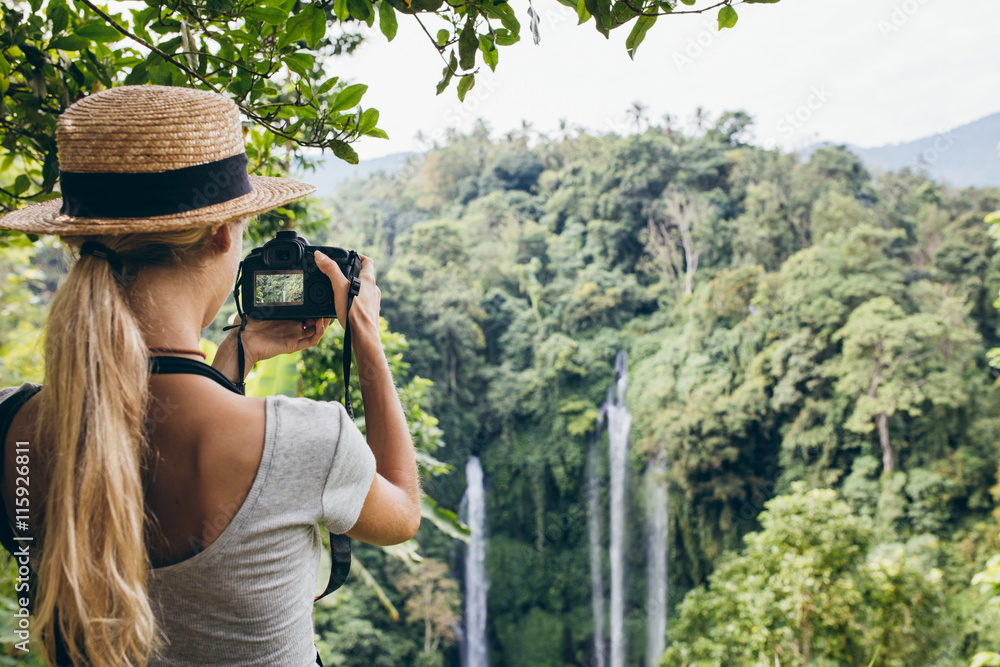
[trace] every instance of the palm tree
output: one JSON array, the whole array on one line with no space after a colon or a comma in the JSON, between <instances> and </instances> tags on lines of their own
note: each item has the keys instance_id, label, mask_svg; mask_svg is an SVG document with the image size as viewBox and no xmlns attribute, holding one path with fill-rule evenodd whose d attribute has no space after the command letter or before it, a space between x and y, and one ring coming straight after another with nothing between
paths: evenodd
<instances>
[{"instance_id":1,"label":"palm tree","mask_svg":"<svg viewBox=\"0 0 1000 667\"><path fill-rule=\"evenodd\" d=\"M671 141L674 139L676 118L671 113L666 113L662 116L664 123L664 130L667 136Z\"/></svg>"},{"instance_id":2,"label":"palm tree","mask_svg":"<svg viewBox=\"0 0 1000 667\"><path fill-rule=\"evenodd\" d=\"M638 101L634 101L628 110L627 113L635 126L637 134L641 129L642 124L646 122L647 107Z\"/></svg>"},{"instance_id":3,"label":"palm tree","mask_svg":"<svg viewBox=\"0 0 1000 667\"><path fill-rule=\"evenodd\" d=\"M520 133L520 144L523 149L527 149L529 139L530 135L534 132L532 123L522 118Z\"/></svg>"},{"instance_id":4,"label":"palm tree","mask_svg":"<svg viewBox=\"0 0 1000 667\"><path fill-rule=\"evenodd\" d=\"M694 120L697 132L701 134L704 128L709 122L709 114L702 106L698 106L695 111Z\"/></svg>"}]
</instances>

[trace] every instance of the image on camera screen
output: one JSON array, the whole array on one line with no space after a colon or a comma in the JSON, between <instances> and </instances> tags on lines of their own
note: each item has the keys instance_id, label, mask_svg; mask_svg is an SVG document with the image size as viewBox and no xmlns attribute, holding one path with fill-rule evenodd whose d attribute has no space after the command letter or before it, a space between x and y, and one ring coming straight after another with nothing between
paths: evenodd
<instances>
[{"instance_id":1,"label":"image on camera screen","mask_svg":"<svg viewBox=\"0 0 1000 667\"><path fill-rule=\"evenodd\" d=\"M255 284L254 301L256 306L295 305L304 305L303 290L303 272L299 270L285 270L283 271L261 271L255 272Z\"/></svg>"}]
</instances>

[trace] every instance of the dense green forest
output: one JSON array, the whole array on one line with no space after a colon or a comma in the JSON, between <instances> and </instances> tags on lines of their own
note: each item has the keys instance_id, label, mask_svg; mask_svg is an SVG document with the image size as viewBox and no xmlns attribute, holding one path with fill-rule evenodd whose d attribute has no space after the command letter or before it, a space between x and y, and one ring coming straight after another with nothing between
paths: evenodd
<instances>
[{"instance_id":1,"label":"dense green forest","mask_svg":"<svg viewBox=\"0 0 1000 667\"><path fill-rule=\"evenodd\" d=\"M313 244L349 246L375 257L397 380L419 418L426 492L441 512L457 511L465 489L464 466L470 454L479 455L487 480L488 637L491 666L596 665L585 481L588 450L608 451L597 424L619 350L628 352L628 407L632 415L625 627L628 664L643 664L647 639L643 475L650 461L665 460L669 487L669 630L664 665L968 665L979 652L1000 651L1000 615L990 587L1000 581L1000 563L986 564L1000 549L1000 396L986 350L1000 345L1000 267L985 216L1000 208L1000 190L950 189L909 171L873 175L847 150L824 147L807 161L744 143L752 121L743 113L728 113L700 133L683 134L666 125L630 136L571 134L551 140L515 133L497 142L483 125L413 160L402 170L345 186L336 200L310 203L295 224ZM316 612L324 663L335 665L458 665L455 626L460 612L455 532L443 521L425 521L414 545L392 550L356 548L365 569ZM37 335L61 260L58 249L43 242L2 248L0 385L40 378ZM338 339L302 354L298 392L312 397L342 397Z\"/></svg>"}]
</instances>

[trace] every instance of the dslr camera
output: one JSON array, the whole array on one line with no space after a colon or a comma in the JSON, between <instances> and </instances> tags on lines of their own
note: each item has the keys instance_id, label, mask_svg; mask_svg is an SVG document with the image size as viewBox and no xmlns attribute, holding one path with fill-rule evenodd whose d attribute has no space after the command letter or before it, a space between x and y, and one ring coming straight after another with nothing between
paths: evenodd
<instances>
[{"instance_id":1,"label":"dslr camera","mask_svg":"<svg viewBox=\"0 0 1000 667\"><path fill-rule=\"evenodd\" d=\"M294 231L278 231L275 239L254 250L242 261L241 292L243 308L249 317L262 320L297 320L336 317L333 288L330 280L316 265L314 253L318 250L336 262L351 285L352 292L356 294L360 283L361 259L357 252L337 247L312 246Z\"/></svg>"}]
</instances>

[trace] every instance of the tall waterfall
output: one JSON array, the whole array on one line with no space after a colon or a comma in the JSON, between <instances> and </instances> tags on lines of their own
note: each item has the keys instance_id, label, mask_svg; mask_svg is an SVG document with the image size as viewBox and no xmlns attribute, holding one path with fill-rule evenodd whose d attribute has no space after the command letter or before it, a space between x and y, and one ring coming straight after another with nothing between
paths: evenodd
<instances>
[{"instance_id":1,"label":"tall waterfall","mask_svg":"<svg viewBox=\"0 0 1000 667\"><path fill-rule=\"evenodd\" d=\"M467 521L471 534L465 561L464 644L461 651L462 667L487 667L486 617L487 611L486 603L489 584L486 576L485 561L486 549L484 476L478 457L472 456L466 464L467 489L463 502L467 511Z\"/></svg>"},{"instance_id":2,"label":"tall waterfall","mask_svg":"<svg viewBox=\"0 0 1000 667\"><path fill-rule=\"evenodd\" d=\"M603 553L600 516L600 484L597 471L598 467L597 462L599 438L594 437L588 454L587 473L588 477L586 490L588 506L592 603L594 623L594 643L595 667L605 667L604 616Z\"/></svg>"},{"instance_id":3,"label":"tall waterfall","mask_svg":"<svg viewBox=\"0 0 1000 667\"><path fill-rule=\"evenodd\" d=\"M647 587L647 667L657 667L666 648L667 610L667 592L668 496L668 482L666 476L667 464L665 456L654 459L648 466L646 474Z\"/></svg>"},{"instance_id":4,"label":"tall waterfall","mask_svg":"<svg viewBox=\"0 0 1000 667\"><path fill-rule=\"evenodd\" d=\"M610 556L611 578L610 613L611 667L624 667L626 653L624 627L625 557L625 524L626 486L628 466L628 456L631 416L625 404L625 394L627 390L627 353L623 350L617 354L615 365L615 382L609 390L605 405L609 442L610 482Z\"/></svg>"}]
</instances>

